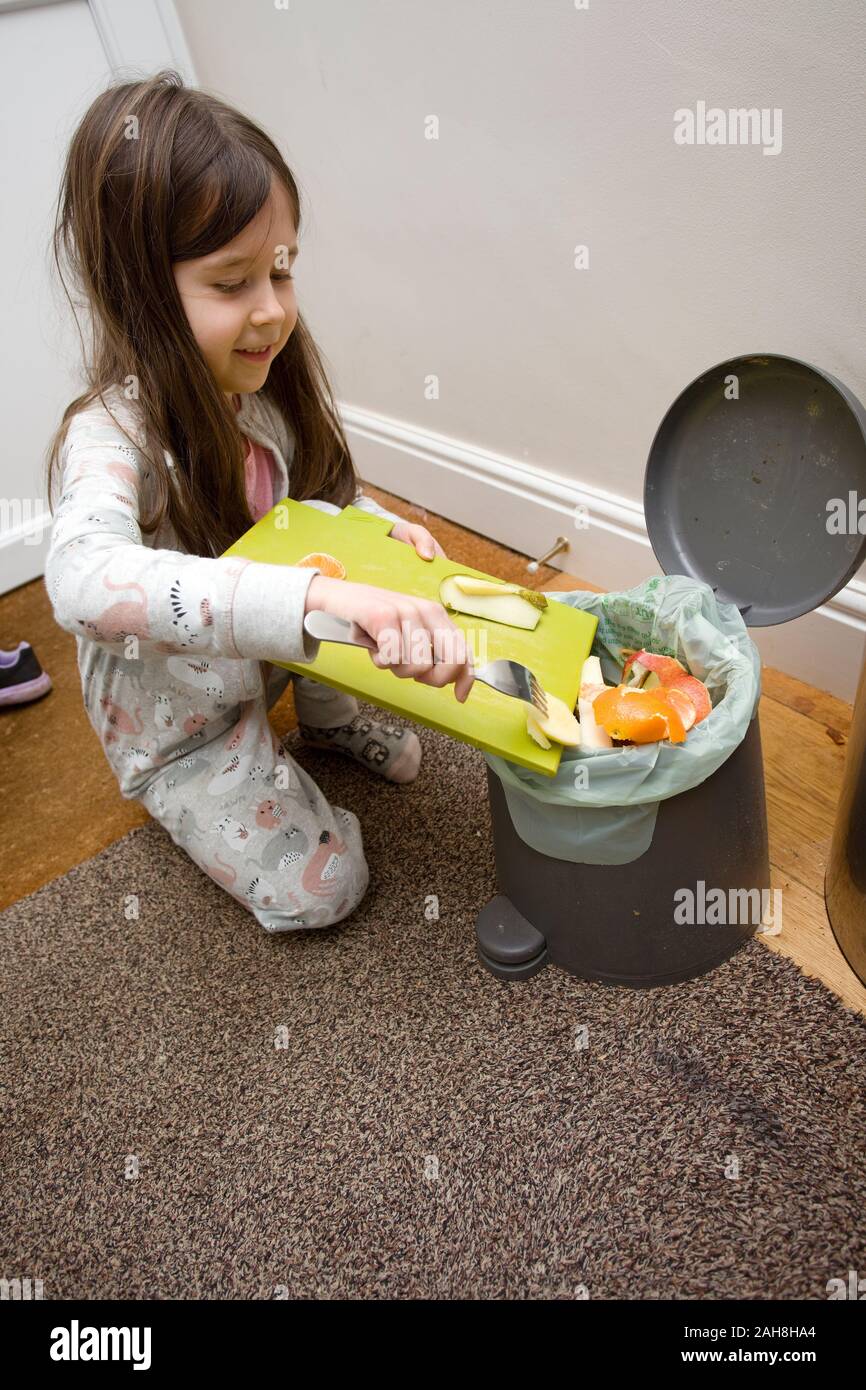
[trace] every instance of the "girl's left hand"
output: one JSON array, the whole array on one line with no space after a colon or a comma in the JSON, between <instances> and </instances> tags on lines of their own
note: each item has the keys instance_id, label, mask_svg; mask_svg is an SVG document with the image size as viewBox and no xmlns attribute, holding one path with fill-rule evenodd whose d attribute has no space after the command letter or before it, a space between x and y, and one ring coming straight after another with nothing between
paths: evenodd
<instances>
[{"instance_id":1,"label":"girl's left hand","mask_svg":"<svg viewBox=\"0 0 866 1390\"><path fill-rule=\"evenodd\" d=\"M422 525L401 520L395 524L390 532L390 536L398 540L415 546L416 552L423 558L431 559L437 556L448 559L443 549L433 535Z\"/></svg>"}]
</instances>

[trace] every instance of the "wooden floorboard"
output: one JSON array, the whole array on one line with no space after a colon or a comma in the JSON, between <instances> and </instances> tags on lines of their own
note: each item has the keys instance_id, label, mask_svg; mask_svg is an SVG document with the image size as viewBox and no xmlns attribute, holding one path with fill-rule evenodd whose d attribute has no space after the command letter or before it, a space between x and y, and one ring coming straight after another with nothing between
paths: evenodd
<instances>
[{"instance_id":1,"label":"wooden floorboard","mask_svg":"<svg viewBox=\"0 0 866 1390\"><path fill-rule=\"evenodd\" d=\"M56 625L41 578L0 598L0 647L13 648L22 638L32 643L55 688L39 702L4 710L0 719L3 877L0 909L81 863L150 818L142 806L123 799L83 709L74 638ZM780 936L760 936L766 947L789 956L805 972L820 979L850 1007L866 1015L866 990L847 964L834 939L824 907L823 882L852 716L850 704L771 668L763 668L760 718L765 770L773 887L782 889L783 929ZM546 566L529 575L525 556L366 483L365 492L390 509L431 529L450 558L473 568L541 590L599 590L597 584ZM296 725L290 690L271 713L276 732L283 735Z\"/></svg>"}]
</instances>

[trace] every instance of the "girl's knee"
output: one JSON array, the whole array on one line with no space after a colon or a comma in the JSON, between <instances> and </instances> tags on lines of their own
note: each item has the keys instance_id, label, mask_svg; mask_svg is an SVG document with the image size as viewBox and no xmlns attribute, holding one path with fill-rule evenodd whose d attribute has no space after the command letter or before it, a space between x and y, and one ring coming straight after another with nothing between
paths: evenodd
<instances>
[{"instance_id":1,"label":"girl's knee","mask_svg":"<svg viewBox=\"0 0 866 1390\"><path fill-rule=\"evenodd\" d=\"M250 910L264 930L273 933L324 928L335 925L349 917L357 908L365 895L369 882L369 869L363 851L360 847L343 860L341 867L341 882L335 881L336 891L328 896L315 899L307 906L292 910L269 904L249 904Z\"/></svg>"},{"instance_id":2,"label":"girl's knee","mask_svg":"<svg viewBox=\"0 0 866 1390\"><path fill-rule=\"evenodd\" d=\"M266 896L252 897L251 910L264 929L273 932L328 927L342 921L356 909L364 896L369 883L369 870L364 852L360 824L355 814L340 807L328 807L328 815L314 821L294 859L290 874L280 883L280 869L272 870L266 879L260 879L257 886Z\"/></svg>"},{"instance_id":3,"label":"girl's knee","mask_svg":"<svg viewBox=\"0 0 866 1390\"><path fill-rule=\"evenodd\" d=\"M366 892L369 878L359 819L352 811L330 804L310 777L280 749L291 776L289 790L277 789L273 778L258 778L255 785L246 785L243 779L225 795L213 792L222 765L216 751L208 749L200 769L179 765L162 779L158 794L148 798L148 808L195 864L254 915L265 930L274 932L326 927L342 921L356 909Z\"/></svg>"}]
</instances>

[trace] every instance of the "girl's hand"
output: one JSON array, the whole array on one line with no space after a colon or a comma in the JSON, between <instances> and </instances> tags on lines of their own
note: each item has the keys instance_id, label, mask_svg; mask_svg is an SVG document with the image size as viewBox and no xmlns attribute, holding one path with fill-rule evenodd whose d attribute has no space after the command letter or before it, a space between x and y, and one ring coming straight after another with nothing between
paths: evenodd
<instances>
[{"instance_id":1,"label":"girl's hand","mask_svg":"<svg viewBox=\"0 0 866 1390\"><path fill-rule=\"evenodd\" d=\"M430 559L437 556L448 558L443 549L433 535L422 525L402 520L393 526L390 536L400 541L413 545L420 556L426 559Z\"/></svg>"},{"instance_id":2,"label":"girl's hand","mask_svg":"<svg viewBox=\"0 0 866 1390\"><path fill-rule=\"evenodd\" d=\"M389 669L399 678L412 678L427 685L441 687L454 681L456 700L464 704L474 681L471 648L463 631L455 626L440 603L401 592L316 574L308 586L305 612L318 609L357 623L378 643L378 651L369 650L370 660L380 669Z\"/></svg>"}]
</instances>

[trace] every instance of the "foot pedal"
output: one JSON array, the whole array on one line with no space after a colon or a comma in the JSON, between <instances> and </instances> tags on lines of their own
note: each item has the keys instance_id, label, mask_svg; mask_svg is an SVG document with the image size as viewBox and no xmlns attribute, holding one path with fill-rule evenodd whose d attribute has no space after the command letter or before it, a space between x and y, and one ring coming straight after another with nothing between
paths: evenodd
<instances>
[{"instance_id":1,"label":"foot pedal","mask_svg":"<svg viewBox=\"0 0 866 1390\"><path fill-rule=\"evenodd\" d=\"M480 912L476 922L476 935L479 960L494 974L503 979L526 979L547 963L547 945L544 937L513 905L505 895L497 895Z\"/></svg>"}]
</instances>

